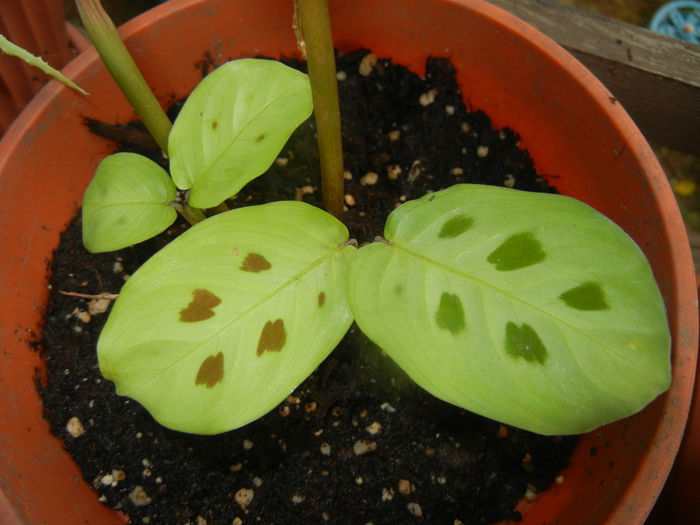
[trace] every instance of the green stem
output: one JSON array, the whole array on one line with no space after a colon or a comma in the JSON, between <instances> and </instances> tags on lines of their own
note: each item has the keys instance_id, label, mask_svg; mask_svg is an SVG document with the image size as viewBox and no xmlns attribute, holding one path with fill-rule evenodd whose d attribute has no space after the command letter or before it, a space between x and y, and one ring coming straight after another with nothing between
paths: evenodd
<instances>
[{"instance_id":1,"label":"green stem","mask_svg":"<svg viewBox=\"0 0 700 525\"><path fill-rule=\"evenodd\" d=\"M167 140L172 124L152 92L125 46L108 14L104 10L99 0L76 0L76 5L82 21L93 43L107 68L124 94L162 150L167 154Z\"/></svg>"},{"instance_id":2,"label":"green stem","mask_svg":"<svg viewBox=\"0 0 700 525\"><path fill-rule=\"evenodd\" d=\"M223 213L230 210L226 202L223 202L213 208L208 209L207 212L211 214L218 214Z\"/></svg>"},{"instance_id":3,"label":"green stem","mask_svg":"<svg viewBox=\"0 0 700 525\"><path fill-rule=\"evenodd\" d=\"M294 0L303 39L299 47L305 50L312 90L320 160L324 209L338 218L342 218L344 189L343 168L343 157L335 59L329 13L327 0Z\"/></svg>"},{"instance_id":4,"label":"green stem","mask_svg":"<svg viewBox=\"0 0 700 525\"><path fill-rule=\"evenodd\" d=\"M189 204L185 203L184 204L180 204L175 207L178 212L192 225L193 225L206 219L206 217L201 209L191 207Z\"/></svg>"}]
</instances>

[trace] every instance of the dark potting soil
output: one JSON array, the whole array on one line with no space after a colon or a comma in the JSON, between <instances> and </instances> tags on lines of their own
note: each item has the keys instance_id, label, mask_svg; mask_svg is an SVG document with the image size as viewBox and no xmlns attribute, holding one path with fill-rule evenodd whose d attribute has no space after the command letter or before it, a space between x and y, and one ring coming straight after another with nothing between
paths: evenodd
<instances>
[{"instance_id":1,"label":"dark potting soil","mask_svg":"<svg viewBox=\"0 0 700 525\"><path fill-rule=\"evenodd\" d=\"M99 300L65 295L59 291L87 294L118 293L122 283L154 252L186 227L178 223L158 238L118 252L94 255L82 248L79 215L67 229L50 267L51 292L40 346L47 363L46 377L38 381L47 419L104 503L129 515L134 524L307 524L327 522L342 524L482 524L521 517L513 509L522 497L532 498L556 479L575 443L575 438L545 437L514 429L441 402L421 390L354 326L330 357L274 411L239 430L207 437L178 433L159 426L137 402L116 395L112 384L101 378L96 359L95 344L108 312L100 313ZM402 202L459 182L478 182L538 191L551 191L535 173L527 153L518 148L518 136L510 130L494 130L485 114L467 112L450 62L441 59L429 60L425 79L385 60L377 61L366 75L358 73L371 62L364 50L340 57L338 66L346 166L346 224L360 244L381 234L387 214ZM320 199L312 121L296 132L268 173L253 182L230 205L236 206L282 199L303 199L316 205ZM120 129L122 149L134 149L132 142L149 143L140 130Z\"/></svg>"}]
</instances>

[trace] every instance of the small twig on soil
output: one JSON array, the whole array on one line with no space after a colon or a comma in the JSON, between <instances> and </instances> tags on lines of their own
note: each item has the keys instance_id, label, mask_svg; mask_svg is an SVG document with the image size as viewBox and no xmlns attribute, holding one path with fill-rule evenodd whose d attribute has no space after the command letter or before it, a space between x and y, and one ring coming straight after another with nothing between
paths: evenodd
<instances>
[{"instance_id":1,"label":"small twig on soil","mask_svg":"<svg viewBox=\"0 0 700 525\"><path fill-rule=\"evenodd\" d=\"M118 299L119 294L108 293L106 292L98 294L87 294L75 292L71 292L59 290L58 294L59 293L63 295L87 299L103 299L111 301Z\"/></svg>"}]
</instances>

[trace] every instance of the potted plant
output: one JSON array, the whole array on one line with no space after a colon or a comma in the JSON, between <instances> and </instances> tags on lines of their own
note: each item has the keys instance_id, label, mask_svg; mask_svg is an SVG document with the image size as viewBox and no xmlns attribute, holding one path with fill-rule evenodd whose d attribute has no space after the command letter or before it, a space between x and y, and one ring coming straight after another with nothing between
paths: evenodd
<instances>
[{"instance_id":1,"label":"potted plant","mask_svg":"<svg viewBox=\"0 0 700 525\"><path fill-rule=\"evenodd\" d=\"M660 489L678 445L692 387L696 316L694 297L682 283L693 275L687 248L681 222L662 173L635 127L610 95L569 56L529 27L487 4L447 2L402 3L332 5L336 44L341 50L366 45L418 70L428 54L447 54L457 66L468 104L488 111L497 126L507 125L520 131L541 172L561 174L556 184L560 192L577 197L602 211L621 225L642 246L654 269L669 311L674 347L674 382L670 392L635 417L601 428L583 437L566 472L567 483L546 493L525 514L526 523L558 516L581 516L580 523L611 521L642 522ZM3 412L1 450L15 452L3 455L3 489L22 517L31 521L118 523L122 518L100 506L56 441L47 435L31 380L39 361L26 351L26 333L36 329L43 300L44 261L57 241L58 232L73 213L98 161L107 153L105 145L78 125L86 115L108 122L128 118L131 110L113 92L93 53L83 56L65 72L95 96L87 102L52 85L42 92L4 140L0 192L13 198L5 216L19 216L28 208L38 222L9 223L3 230L7 246L18 250L9 256L2 291L9 297L3 311L6 365L2 365L4 397L14 409ZM289 7L286 2L243 2L237 3L192 1L163 6L149 14L157 24L146 29L144 16L124 28L127 42L135 50L147 50L149 41L163 48L163 35L179 35L181 28L197 42L187 45L181 37L174 37L165 55L137 52L137 59L158 94L187 93L197 81L197 70L177 66L184 56L190 65L202 56L202 48L214 49L223 58L259 55L277 56L294 53L294 40L289 38ZM54 151L43 173L54 172L57 180L41 181L42 186L55 183L41 205L30 191L40 183L29 171L37 151ZM491 45L475 48L466 43L463 35L437 30L446 24L469 33L468 41ZM42 475L48 470L65 473L67 482L58 484ZM245 21L235 29L236 43L228 41L232 17ZM396 34L383 25L401 19L401 30ZM50 148L69 135L74 147ZM270 38L262 42L258 35L261 27L270 28ZM29 246L38 253L37 260L24 257ZM29 115L40 107L50 111L41 117ZM58 127L65 122L74 126L69 133ZM587 159L585 165L570 161L578 157ZM582 149L581 132L590 138ZM79 159L70 154L76 149L84 153ZM11 145L21 146L9 153Z\"/></svg>"}]
</instances>

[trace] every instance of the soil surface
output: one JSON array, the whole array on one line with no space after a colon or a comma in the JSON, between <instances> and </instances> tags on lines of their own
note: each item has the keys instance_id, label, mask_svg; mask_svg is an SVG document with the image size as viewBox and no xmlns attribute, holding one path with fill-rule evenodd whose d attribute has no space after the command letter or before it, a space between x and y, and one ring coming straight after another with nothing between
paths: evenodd
<instances>
[{"instance_id":1,"label":"soil surface","mask_svg":"<svg viewBox=\"0 0 700 525\"><path fill-rule=\"evenodd\" d=\"M40 345L47 362L46 376L37 381L53 431L61 437L100 501L129 515L134 524L194 525L335 523L342 524L483 524L521 517L514 509L521 497L532 499L552 482L566 482L558 476L575 444L575 438L545 437L514 429L438 401L418 387L354 326L331 356L275 410L248 426L217 436L202 437L170 431L158 425L138 403L115 394L113 385L100 376L94 348L108 311L109 302L66 295L59 291L88 294L117 293L123 283L150 255L187 227L179 222L158 238L118 252L94 255L82 248L79 215L67 230L51 265L51 295ZM365 50L339 57L338 71L342 105L346 174L346 224L360 244L381 234L386 215L398 204L459 182L477 182L537 191L552 191L536 174L527 153L518 148L518 136L510 130L493 130L486 114L467 112L450 63L443 59L429 60L425 79L385 60L374 61ZM303 199L316 205L320 199L312 121L297 130L273 167L230 203L232 207L278 199ZM142 151L149 141L138 128L119 129L121 149Z\"/></svg>"}]
</instances>

